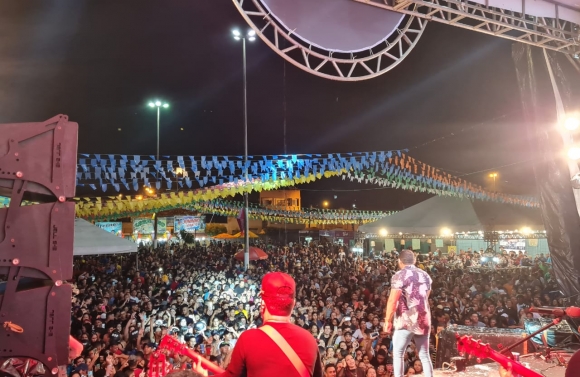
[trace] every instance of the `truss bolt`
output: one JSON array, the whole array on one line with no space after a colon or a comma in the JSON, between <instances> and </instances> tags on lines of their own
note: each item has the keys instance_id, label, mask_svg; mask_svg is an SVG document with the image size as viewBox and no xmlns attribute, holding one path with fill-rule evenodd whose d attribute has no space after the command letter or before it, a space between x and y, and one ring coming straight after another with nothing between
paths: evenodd
<instances>
[{"instance_id":1,"label":"truss bolt","mask_svg":"<svg viewBox=\"0 0 580 377\"><path fill-rule=\"evenodd\" d=\"M61 130L61 126L57 126L57 129L60 130Z\"/></svg>"},{"instance_id":2,"label":"truss bolt","mask_svg":"<svg viewBox=\"0 0 580 377\"><path fill-rule=\"evenodd\" d=\"M59 196L59 199L58 197L59 202L65 202L66 198L63 196Z\"/></svg>"},{"instance_id":3,"label":"truss bolt","mask_svg":"<svg viewBox=\"0 0 580 377\"><path fill-rule=\"evenodd\" d=\"M48 357L47 359L48 361L52 361L52 357Z\"/></svg>"},{"instance_id":4,"label":"truss bolt","mask_svg":"<svg viewBox=\"0 0 580 377\"><path fill-rule=\"evenodd\" d=\"M53 292L52 291L51 296L55 297L53 296L56 296L56 294L57 293Z\"/></svg>"},{"instance_id":5,"label":"truss bolt","mask_svg":"<svg viewBox=\"0 0 580 377\"><path fill-rule=\"evenodd\" d=\"M15 239L13 238L9 241L12 243L16 242L15 241Z\"/></svg>"},{"instance_id":6,"label":"truss bolt","mask_svg":"<svg viewBox=\"0 0 580 377\"><path fill-rule=\"evenodd\" d=\"M60 280L56 280L55 284L58 288L59 287L62 285L62 281Z\"/></svg>"},{"instance_id":7,"label":"truss bolt","mask_svg":"<svg viewBox=\"0 0 580 377\"><path fill-rule=\"evenodd\" d=\"M55 212L58 212L58 208L55 208Z\"/></svg>"},{"instance_id":8,"label":"truss bolt","mask_svg":"<svg viewBox=\"0 0 580 377\"><path fill-rule=\"evenodd\" d=\"M19 153L17 152L14 154L17 158L19 155Z\"/></svg>"},{"instance_id":9,"label":"truss bolt","mask_svg":"<svg viewBox=\"0 0 580 377\"><path fill-rule=\"evenodd\" d=\"M21 178L23 177L23 173L19 171L16 173L17 178Z\"/></svg>"},{"instance_id":10,"label":"truss bolt","mask_svg":"<svg viewBox=\"0 0 580 377\"><path fill-rule=\"evenodd\" d=\"M56 270L52 270L52 273L55 274L56 274L57 271Z\"/></svg>"},{"instance_id":11,"label":"truss bolt","mask_svg":"<svg viewBox=\"0 0 580 377\"><path fill-rule=\"evenodd\" d=\"M61 188L58 186L54 187L58 190Z\"/></svg>"},{"instance_id":12,"label":"truss bolt","mask_svg":"<svg viewBox=\"0 0 580 377\"><path fill-rule=\"evenodd\" d=\"M51 373L54 375L58 374L58 368L52 368Z\"/></svg>"},{"instance_id":13,"label":"truss bolt","mask_svg":"<svg viewBox=\"0 0 580 377\"><path fill-rule=\"evenodd\" d=\"M16 258L15 259L14 258L12 262L13 264L14 265L18 265L20 261L18 260L20 259Z\"/></svg>"}]
</instances>

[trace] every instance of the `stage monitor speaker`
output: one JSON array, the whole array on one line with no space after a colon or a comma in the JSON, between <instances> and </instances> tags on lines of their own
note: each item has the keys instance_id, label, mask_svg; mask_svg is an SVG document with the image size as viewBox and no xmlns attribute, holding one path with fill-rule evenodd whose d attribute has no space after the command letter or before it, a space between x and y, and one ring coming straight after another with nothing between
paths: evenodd
<instances>
[{"instance_id":1,"label":"stage monitor speaker","mask_svg":"<svg viewBox=\"0 0 580 377\"><path fill-rule=\"evenodd\" d=\"M460 356L457 347L457 342L456 333L461 336L466 335L471 336L474 340L479 340L490 345L493 349L498 350L498 345L508 346L522 339L526 334L524 330L518 329L509 329L487 328L449 325L446 329L442 330L438 335L436 359L436 368L441 368L444 362L450 362L451 358ZM524 343L511 351L524 354L528 346ZM467 365L473 365L477 364L477 360L466 355L463 356L467 358ZM483 363L492 362L491 359L480 360Z\"/></svg>"},{"instance_id":2,"label":"stage monitor speaker","mask_svg":"<svg viewBox=\"0 0 580 377\"><path fill-rule=\"evenodd\" d=\"M553 326L542 333L538 334L531 339L536 345L546 345L550 347L554 347L561 346L569 342L575 338L575 334L566 319L557 325ZM524 327L527 334L528 335L535 332L544 326L552 322L552 320L545 318L539 318L541 319L526 320L524 323Z\"/></svg>"}]
</instances>

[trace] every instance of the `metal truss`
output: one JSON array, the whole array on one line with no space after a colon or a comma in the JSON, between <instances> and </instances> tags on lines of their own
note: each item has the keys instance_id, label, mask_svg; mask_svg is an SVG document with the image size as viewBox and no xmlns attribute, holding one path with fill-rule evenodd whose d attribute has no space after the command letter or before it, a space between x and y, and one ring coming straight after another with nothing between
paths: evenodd
<instances>
[{"instance_id":1,"label":"metal truss","mask_svg":"<svg viewBox=\"0 0 580 377\"><path fill-rule=\"evenodd\" d=\"M556 18L537 17L525 14L526 2L534 0L521 0L524 13L517 12L466 1L450 0L396 0L392 3L388 0L351 0L384 9L463 28L474 31L569 54L576 54L580 43L577 24ZM554 3L557 15L558 7L565 6Z\"/></svg>"},{"instance_id":2,"label":"metal truss","mask_svg":"<svg viewBox=\"0 0 580 377\"><path fill-rule=\"evenodd\" d=\"M279 55L295 66L314 75L328 79L340 81L359 81L376 77L394 68L406 57L416 44L425 29L427 22L424 18L408 14L404 17L396 31L382 42L367 51L354 54L336 52L312 46L295 35L292 30L288 30L275 19L262 5L259 0L233 0L234 4L246 21L263 41ZM414 6L408 7L414 9Z\"/></svg>"}]
</instances>

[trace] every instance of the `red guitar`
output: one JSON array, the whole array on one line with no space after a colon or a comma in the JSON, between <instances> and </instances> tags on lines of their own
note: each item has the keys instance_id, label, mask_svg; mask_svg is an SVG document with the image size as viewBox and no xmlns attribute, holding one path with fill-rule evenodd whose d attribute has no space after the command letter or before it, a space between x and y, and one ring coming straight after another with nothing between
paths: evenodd
<instances>
[{"instance_id":1,"label":"red guitar","mask_svg":"<svg viewBox=\"0 0 580 377\"><path fill-rule=\"evenodd\" d=\"M181 343L177 340L166 334L162 339L156 352L157 353L161 352L166 351L188 357L198 363L200 363L203 368L215 374L220 374L224 372L224 370L215 364L209 361L197 353L187 348L186 345ZM160 372L159 374L163 373L164 369L164 366L160 366L156 369ZM159 361L164 363L165 362L164 358L159 358ZM163 377L158 375L159 376L149 376L152 377ZM150 369L152 368L150 365Z\"/></svg>"},{"instance_id":2,"label":"red guitar","mask_svg":"<svg viewBox=\"0 0 580 377\"><path fill-rule=\"evenodd\" d=\"M472 355L478 358L490 358L497 362L507 370L511 370L513 374L520 375L524 377L543 377L542 375L527 368L518 362L492 349L489 344L482 343L481 340L475 340L468 336L460 336L456 333L457 343L457 348L460 353L464 353Z\"/></svg>"}]
</instances>

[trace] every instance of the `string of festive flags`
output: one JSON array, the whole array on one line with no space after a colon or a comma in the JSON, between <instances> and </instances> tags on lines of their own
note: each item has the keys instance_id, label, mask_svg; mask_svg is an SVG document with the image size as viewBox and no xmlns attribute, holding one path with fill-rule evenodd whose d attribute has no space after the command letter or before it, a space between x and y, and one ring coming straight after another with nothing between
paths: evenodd
<instances>
[{"instance_id":1,"label":"string of festive flags","mask_svg":"<svg viewBox=\"0 0 580 377\"><path fill-rule=\"evenodd\" d=\"M304 224L308 225L337 224L363 224L374 221L392 214L394 212L376 211L340 210L322 209L304 209L292 211L265 208L252 203L249 207L248 214L251 219L257 219L274 223ZM181 208L209 215L217 215L231 217L235 217L239 215L240 211L244 206L243 202L228 201L220 200L214 200L210 201L194 202L179 207ZM124 214L118 214L111 216L97 216L89 219L97 221L108 221L116 219L120 217L141 216L151 215L153 211L146 209L139 211L131 211ZM159 212L172 209L172 206L158 208Z\"/></svg>"},{"instance_id":2,"label":"string of festive flags","mask_svg":"<svg viewBox=\"0 0 580 377\"><path fill-rule=\"evenodd\" d=\"M156 213L162 211L179 208L186 208L193 203L231 197L240 194L272 190L293 186L299 183L309 183L324 177L328 178L344 173L344 171L338 172L327 171L322 175L303 177L292 180L288 179L265 182L256 179L248 182L240 181L196 190L162 193L153 198L143 197L142 195L118 197L114 196L90 198L76 198L76 213L78 217L91 219L102 218L116 218L135 215Z\"/></svg>"},{"instance_id":3,"label":"string of festive flags","mask_svg":"<svg viewBox=\"0 0 580 377\"><path fill-rule=\"evenodd\" d=\"M360 171L376 166L384 166L387 160L397 156L402 157L404 151L360 152L325 154L277 155L249 156L246 164L242 156L166 156L160 161L154 156L142 156L87 154L80 154L77 169L77 186L82 187L87 186L94 190L105 192L114 191L119 192L123 189L127 191L138 191L144 186L170 190L200 188L227 183L234 183L245 180L246 168L249 180L258 179L264 182L305 177L305 176L323 174L327 171L351 170Z\"/></svg>"},{"instance_id":4,"label":"string of festive flags","mask_svg":"<svg viewBox=\"0 0 580 377\"><path fill-rule=\"evenodd\" d=\"M97 179L103 192L112 187L118 192L121 188L119 182L127 189L139 190L142 185L149 187L153 184L159 190L163 181L168 189L177 184L176 189L193 187L194 179L201 188L209 186L219 187L225 184L237 184L244 181L243 172L246 165L250 171L249 178L250 182L263 182L294 181L296 184L310 182L312 178L320 179L328 173L343 175L343 179L414 191L465 198L490 201L529 207L538 207L539 203L535 197L513 195L488 191L481 187L417 160L405 154L403 150L373 152L357 152L338 154L330 154L267 156L250 156L248 163L244 165L241 156L184 157L179 155L173 160L155 160L154 156L145 157L141 156L109 155L83 155L79 158L78 185L83 186L90 179ZM97 190L97 183L87 183L92 189Z\"/></svg>"}]
</instances>

